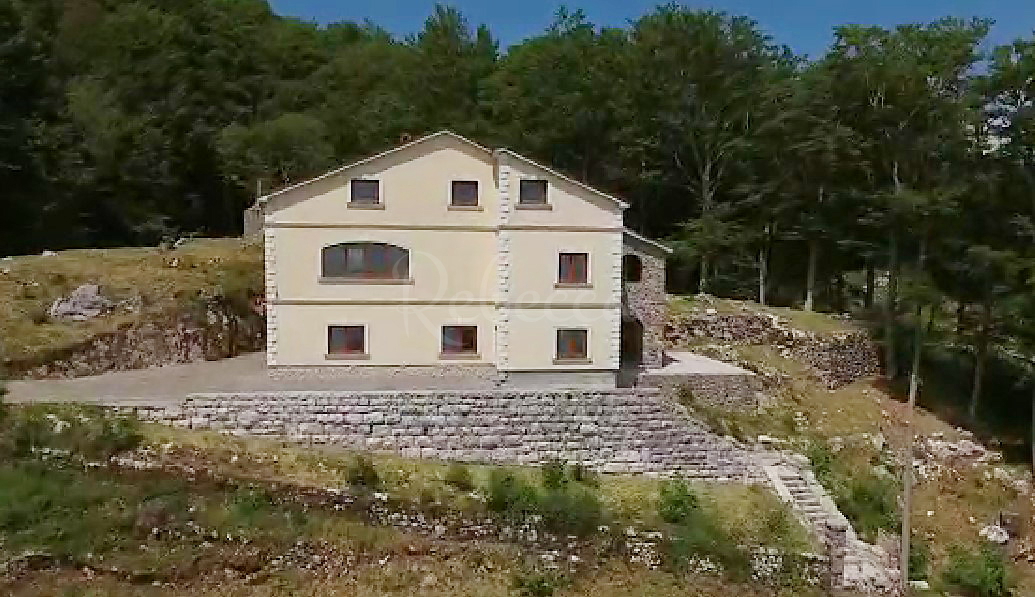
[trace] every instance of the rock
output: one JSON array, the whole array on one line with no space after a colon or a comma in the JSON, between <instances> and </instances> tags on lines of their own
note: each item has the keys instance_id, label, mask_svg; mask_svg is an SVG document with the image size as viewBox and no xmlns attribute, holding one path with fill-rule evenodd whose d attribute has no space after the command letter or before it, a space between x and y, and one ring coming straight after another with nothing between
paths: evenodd
<instances>
[{"instance_id":1,"label":"rock","mask_svg":"<svg viewBox=\"0 0 1035 597\"><path fill-rule=\"evenodd\" d=\"M52 257L57 255L57 253L53 251L49 250L44 250L41 254L41 256L46 257Z\"/></svg>"},{"instance_id":2,"label":"rock","mask_svg":"<svg viewBox=\"0 0 1035 597\"><path fill-rule=\"evenodd\" d=\"M998 525L987 525L979 531L979 536L993 543L1000 544L1004 544L1008 542L1009 538L1009 534L1005 529Z\"/></svg>"},{"instance_id":3,"label":"rock","mask_svg":"<svg viewBox=\"0 0 1035 597\"><path fill-rule=\"evenodd\" d=\"M925 580L910 580L909 583L910 588L914 590L925 591L930 590L930 584Z\"/></svg>"},{"instance_id":4,"label":"rock","mask_svg":"<svg viewBox=\"0 0 1035 597\"><path fill-rule=\"evenodd\" d=\"M59 318L69 318L76 321L83 321L97 317L109 311L113 305L112 301L101 295L98 285L92 284L80 285L69 297L56 299L49 309L49 316Z\"/></svg>"}]
</instances>

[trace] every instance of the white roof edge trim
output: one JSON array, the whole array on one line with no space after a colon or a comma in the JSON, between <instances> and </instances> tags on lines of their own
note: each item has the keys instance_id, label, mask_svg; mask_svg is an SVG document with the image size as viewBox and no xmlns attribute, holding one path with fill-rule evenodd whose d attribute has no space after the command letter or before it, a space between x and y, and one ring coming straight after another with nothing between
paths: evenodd
<instances>
[{"instance_id":1,"label":"white roof edge trim","mask_svg":"<svg viewBox=\"0 0 1035 597\"><path fill-rule=\"evenodd\" d=\"M256 201L255 205L266 204L270 199L319 181L335 176L345 171L371 162L396 152L401 151L425 142L437 137L446 136L454 138L474 147L490 155L494 154L491 150L449 130L442 130L363 159L336 168L316 177L292 185L260 197Z\"/></svg>"},{"instance_id":2,"label":"white roof edge trim","mask_svg":"<svg viewBox=\"0 0 1035 597\"><path fill-rule=\"evenodd\" d=\"M657 241L645 237L628 228L625 228L623 233L637 240L657 248L669 254L675 253L673 249Z\"/></svg>"},{"instance_id":3,"label":"white roof edge trim","mask_svg":"<svg viewBox=\"0 0 1035 597\"><path fill-rule=\"evenodd\" d=\"M505 153L538 168L542 169L551 175L589 191L599 196L607 199L617 204L623 210L628 208L629 204L615 197L552 169L508 149L498 149L495 153Z\"/></svg>"}]
</instances>

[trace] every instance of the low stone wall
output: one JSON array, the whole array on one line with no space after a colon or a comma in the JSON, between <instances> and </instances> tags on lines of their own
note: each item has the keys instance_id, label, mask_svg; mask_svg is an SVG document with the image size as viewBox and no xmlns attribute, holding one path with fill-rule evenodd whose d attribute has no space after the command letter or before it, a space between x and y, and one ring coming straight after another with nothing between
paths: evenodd
<instances>
[{"instance_id":1,"label":"low stone wall","mask_svg":"<svg viewBox=\"0 0 1035 597\"><path fill-rule=\"evenodd\" d=\"M283 392L193 395L175 406L148 405L131 409L146 420L199 429L282 438L301 442L332 443L352 448L394 452L404 456L502 464L541 464L553 459L581 463L600 472L626 472L682 475L693 478L758 482L765 477L753 461L752 452L734 441L714 435L687 417L681 406L663 398L657 390L572 390L445 392Z\"/></svg>"},{"instance_id":2,"label":"low stone wall","mask_svg":"<svg viewBox=\"0 0 1035 597\"><path fill-rule=\"evenodd\" d=\"M751 410L759 408L765 402L762 379L756 375L678 375L646 374L641 377L641 384L660 388L666 392L678 392L686 390L692 393L695 402L727 410Z\"/></svg>"}]
</instances>

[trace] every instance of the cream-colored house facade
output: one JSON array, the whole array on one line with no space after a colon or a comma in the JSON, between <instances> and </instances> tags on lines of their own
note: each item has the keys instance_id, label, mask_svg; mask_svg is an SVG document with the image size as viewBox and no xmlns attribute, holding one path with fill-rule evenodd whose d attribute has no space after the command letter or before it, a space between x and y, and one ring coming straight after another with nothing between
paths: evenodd
<instances>
[{"instance_id":1,"label":"cream-colored house facade","mask_svg":"<svg viewBox=\"0 0 1035 597\"><path fill-rule=\"evenodd\" d=\"M622 361L623 335L623 282L624 202L508 150L491 150L445 130L258 199L245 218L261 223L265 244L268 367L275 368L375 367L444 369L481 368L496 375L501 382L614 385ZM653 245L661 255L668 249L639 237L639 244Z\"/></svg>"}]
</instances>

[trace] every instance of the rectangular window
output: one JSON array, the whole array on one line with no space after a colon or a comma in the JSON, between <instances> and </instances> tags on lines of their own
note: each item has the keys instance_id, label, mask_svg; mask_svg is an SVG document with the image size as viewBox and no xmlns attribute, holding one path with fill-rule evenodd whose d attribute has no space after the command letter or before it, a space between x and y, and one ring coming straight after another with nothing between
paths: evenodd
<instances>
[{"instance_id":1,"label":"rectangular window","mask_svg":"<svg viewBox=\"0 0 1035 597\"><path fill-rule=\"evenodd\" d=\"M355 204L366 205L376 205L380 203L379 192L380 184L378 180L356 179L352 179L350 186L351 189L350 202Z\"/></svg>"},{"instance_id":2,"label":"rectangular window","mask_svg":"<svg viewBox=\"0 0 1035 597\"><path fill-rule=\"evenodd\" d=\"M478 188L478 181L452 181L451 196L451 205L459 207L475 207L479 205Z\"/></svg>"},{"instance_id":3,"label":"rectangular window","mask_svg":"<svg viewBox=\"0 0 1035 597\"><path fill-rule=\"evenodd\" d=\"M328 326L328 354L335 355L346 355L365 354L365 328L361 325L346 325L342 326Z\"/></svg>"},{"instance_id":4,"label":"rectangular window","mask_svg":"<svg viewBox=\"0 0 1035 597\"><path fill-rule=\"evenodd\" d=\"M547 204L547 180L521 180L519 187L519 204L528 205L543 205Z\"/></svg>"},{"instance_id":5,"label":"rectangular window","mask_svg":"<svg viewBox=\"0 0 1035 597\"><path fill-rule=\"evenodd\" d=\"M559 271L558 282L561 284L588 284L588 254L584 253L559 253Z\"/></svg>"},{"instance_id":6,"label":"rectangular window","mask_svg":"<svg viewBox=\"0 0 1035 597\"><path fill-rule=\"evenodd\" d=\"M477 326L442 326L442 353L447 354L475 354L478 352L477 343Z\"/></svg>"},{"instance_id":7,"label":"rectangular window","mask_svg":"<svg viewBox=\"0 0 1035 597\"><path fill-rule=\"evenodd\" d=\"M557 360L574 359L584 359L588 358L588 331L584 329L561 329L557 331Z\"/></svg>"}]
</instances>

